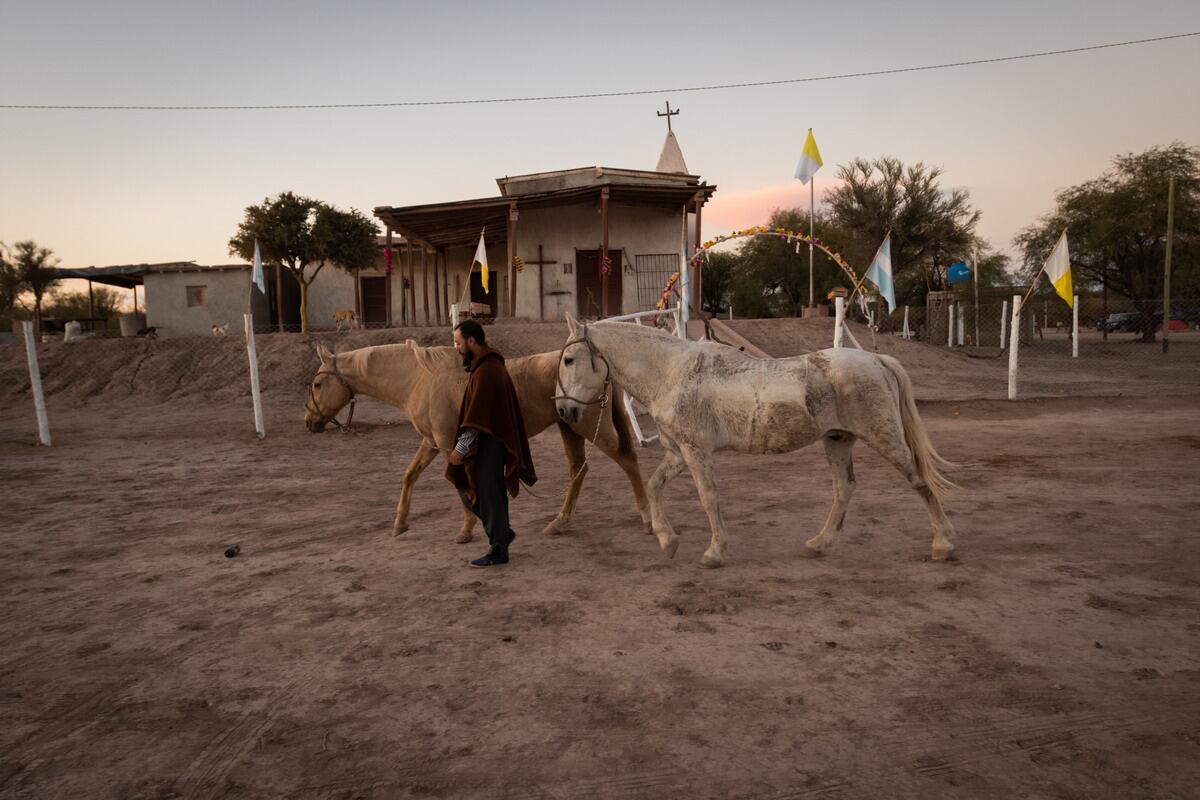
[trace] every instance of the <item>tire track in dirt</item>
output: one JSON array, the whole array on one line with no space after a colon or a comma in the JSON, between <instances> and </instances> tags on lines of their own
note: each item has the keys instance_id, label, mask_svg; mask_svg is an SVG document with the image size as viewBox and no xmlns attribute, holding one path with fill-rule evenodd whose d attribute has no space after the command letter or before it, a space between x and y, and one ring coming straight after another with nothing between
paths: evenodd
<instances>
[{"instance_id":1,"label":"tire track in dirt","mask_svg":"<svg viewBox=\"0 0 1200 800\"><path fill-rule=\"evenodd\" d=\"M1168 724L1190 722L1200 715L1200 704L1191 698L1180 697L1177 704L1164 704L1152 710L1143 709L1136 717L1129 717L1119 711L1066 713L1048 717L1030 717L960 727L939 723L937 739L929 739L926 731L911 725L911 734L881 742L876 749L885 753L893 767L856 774L852 780L830 779L818 785L753 796L753 800L807 800L811 798L837 798L861 796L927 796L936 786L930 780L969 774L969 767L1023 756L1036 762L1039 757L1070 757L1073 750L1083 746L1105 746L1110 737L1140 729L1159 730Z\"/></svg>"},{"instance_id":2,"label":"tire track in dirt","mask_svg":"<svg viewBox=\"0 0 1200 800\"><path fill-rule=\"evenodd\" d=\"M180 796L189 800L219 796L225 779L245 754L258 745L260 739L274 722L278 709L290 707L291 702L312 680L304 681L294 681L280 690L268 695L258 708L246 711L236 723L217 734L185 770L176 782Z\"/></svg>"}]
</instances>

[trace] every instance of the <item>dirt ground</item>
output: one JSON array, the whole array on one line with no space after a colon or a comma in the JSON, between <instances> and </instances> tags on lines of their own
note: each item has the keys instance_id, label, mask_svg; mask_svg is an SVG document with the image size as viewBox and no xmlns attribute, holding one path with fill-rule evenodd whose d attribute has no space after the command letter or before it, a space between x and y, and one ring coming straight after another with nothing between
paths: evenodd
<instances>
[{"instance_id":1,"label":"dirt ground","mask_svg":"<svg viewBox=\"0 0 1200 800\"><path fill-rule=\"evenodd\" d=\"M1096 359L1056 382L1062 363L1029 372L1029 385L1056 388L1014 403L1001 398L1005 377L1000 362L912 350L907 360L921 398L921 408L936 447L961 466L952 476L963 487L947 502L961 559L932 564L928 518L917 495L869 449L856 447L858 486L839 546L819 560L800 558L801 543L819 529L831 503L828 469L819 447L773 458L718 453L715 463L732 540L727 567L700 568L709 527L686 475L670 482L671 514L684 543L671 561L640 531L630 489L614 464L596 454L570 534L542 536L566 485L561 445L552 430L532 442L541 481L512 505L517 539L511 565L484 571L465 568L487 545L456 545L458 503L437 462L418 485L408 534L389 535L399 478L417 440L398 410L363 399L351 434L305 432L300 403L313 357L298 337L263 337L268 437L254 439L244 390L166 377L238 360L234 341L197 366L170 343L118 343L109 350L45 351L55 446L37 448L29 397L10 385L0 423L0 646L0 796L18 798L917 798L1192 798L1200 781L1200 559L1196 545L1200 451L1199 357L1150 376ZM103 364L85 387L61 377L62 364ZM497 338L531 346L562 332L521 334L497 327ZM8 345L0 370L15 376L24 354ZM638 451L647 477L662 455L653 444Z\"/></svg>"}]
</instances>

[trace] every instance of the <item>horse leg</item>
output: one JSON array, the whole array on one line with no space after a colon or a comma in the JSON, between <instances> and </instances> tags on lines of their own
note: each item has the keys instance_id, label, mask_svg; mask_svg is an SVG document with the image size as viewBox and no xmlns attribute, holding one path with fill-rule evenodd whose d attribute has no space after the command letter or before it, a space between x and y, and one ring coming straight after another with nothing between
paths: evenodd
<instances>
[{"instance_id":1,"label":"horse leg","mask_svg":"<svg viewBox=\"0 0 1200 800\"><path fill-rule=\"evenodd\" d=\"M558 534L567 530L582 487L583 480L588 470L585 454L585 439L564 425L559 425L561 435L568 462L569 482L563 505L559 513L543 530L543 534Z\"/></svg>"},{"instance_id":2,"label":"horse leg","mask_svg":"<svg viewBox=\"0 0 1200 800\"><path fill-rule=\"evenodd\" d=\"M674 444L660 434L660 440L666 449L664 457L647 484L647 492L654 534L658 537L661 551L673 558L678 547L678 537L666 516L661 499L665 484L682 470L684 466L683 458Z\"/></svg>"},{"instance_id":3,"label":"horse leg","mask_svg":"<svg viewBox=\"0 0 1200 800\"><path fill-rule=\"evenodd\" d=\"M864 440L903 475L925 502L932 526L932 560L943 561L950 558L955 548L950 538L954 531L953 525L946 515L937 494L922 480L916 466L912 453L904 437L902 428L898 422L894 430L885 432L877 437L863 437Z\"/></svg>"},{"instance_id":4,"label":"horse leg","mask_svg":"<svg viewBox=\"0 0 1200 800\"><path fill-rule=\"evenodd\" d=\"M393 535L397 536L407 531L409 527L407 521L410 508L412 492L415 483L426 467L437 457L438 450L429 440L423 440L403 476L400 496L393 524Z\"/></svg>"},{"instance_id":5,"label":"horse leg","mask_svg":"<svg viewBox=\"0 0 1200 800\"><path fill-rule=\"evenodd\" d=\"M833 503L828 517L821 531L814 537L807 541L803 554L808 557L816 557L832 543L835 534L842 529L847 508L855 487L855 477L852 458L852 450L857 438L851 434L840 432L833 432L823 438L826 455L832 471L833 495Z\"/></svg>"},{"instance_id":6,"label":"horse leg","mask_svg":"<svg viewBox=\"0 0 1200 800\"><path fill-rule=\"evenodd\" d=\"M709 519L712 535L710 545L702 557L701 564L707 568L718 568L723 563L727 541L727 532L719 505L719 495L715 482L707 453L698 448L686 446L681 446L682 456L691 473L702 504Z\"/></svg>"},{"instance_id":7,"label":"horse leg","mask_svg":"<svg viewBox=\"0 0 1200 800\"><path fill-rule=\"evenodd\" d=\"M636 451L631 449L625 453L620 452L619 441L615 430L608 426L604 426L595 440L595 445L624 471L634 492L637 510L643 522L645 534L654 534L654 532L645 485L641 474Z\"/></svg>"}]
</instances>

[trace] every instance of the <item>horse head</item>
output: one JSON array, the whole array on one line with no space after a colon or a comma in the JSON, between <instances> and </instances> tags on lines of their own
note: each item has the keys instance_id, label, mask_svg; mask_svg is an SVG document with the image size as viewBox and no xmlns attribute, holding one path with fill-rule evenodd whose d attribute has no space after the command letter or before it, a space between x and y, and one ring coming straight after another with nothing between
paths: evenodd
<instances>
[{"instance_id":1,"label":"horse head","mask_svg":"<svg viewBox=\"0 0 1200 800\"><path fill-rule=\"evenodd\" d=\"M573 424L582 420L588 406L599 404L603 409L611 398L611 378L609 364L607 360L588 336L587 324L581 326L567 313L566 318L569 330L568 340L560 352L557 381L557 393L554 398L558 415L565 422Z\"/></svg>"},{"instance_id":2,"label":"horse head","mask_svg":"<svg viewBox=\"0 0 1200 800\"><path fill-rule=\"evenodd\" d=\"M345 378L338 369L337 356L322 344L318 344L316 350L321 363L309 387L308 395L305 401L305 426L311 433L322 433L330 422L341 428L335 417L347 404L351 404L351 416L353 412L354 393Z\"/></svg>"}]
</instances>

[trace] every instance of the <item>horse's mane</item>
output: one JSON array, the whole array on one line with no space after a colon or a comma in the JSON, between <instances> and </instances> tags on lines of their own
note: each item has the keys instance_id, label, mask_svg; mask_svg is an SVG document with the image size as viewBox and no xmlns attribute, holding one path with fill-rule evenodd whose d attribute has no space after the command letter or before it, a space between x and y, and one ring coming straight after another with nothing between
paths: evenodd
<instances>
[{"instance_id":1,"label":"horse's mane","mask_svg":"<svg viewBox=\"0 0 1200 800\"><path fill-rule=\"evenodd\" d=\"M438 373L457 368L461 365L461 358L455 349L448 346L436 346L422 347L410 339L404 344L412 349L420 366L428 372L433 373Z\"/></svg>"}]
</instances>

